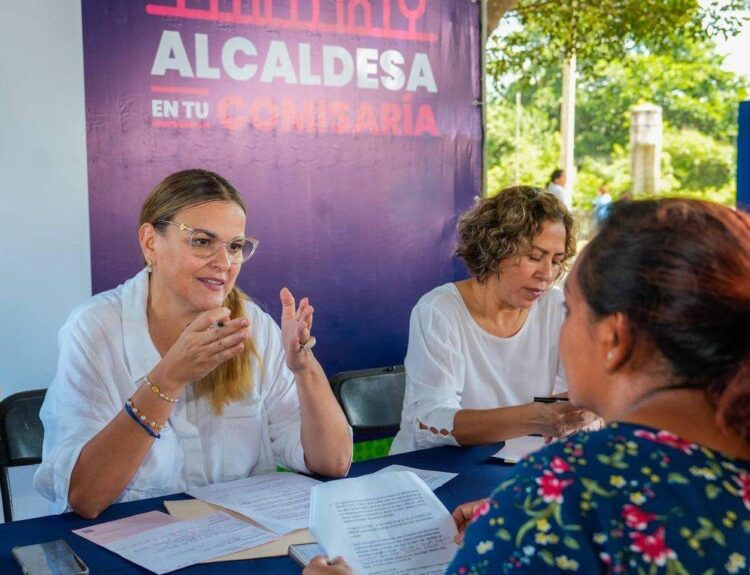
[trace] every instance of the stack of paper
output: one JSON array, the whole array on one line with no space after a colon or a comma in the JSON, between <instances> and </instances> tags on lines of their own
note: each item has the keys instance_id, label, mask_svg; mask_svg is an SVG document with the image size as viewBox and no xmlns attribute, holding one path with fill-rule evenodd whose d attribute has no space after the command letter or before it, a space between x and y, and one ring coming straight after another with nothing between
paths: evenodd
<instances>
[{"instance_id":1,"label":"stack of paper","mask_svg":"<svg viewBox=\"0 0 750 575\"><path fill-rule=\"evenodd\" d=\"M188 494L194 497L239 513L252 519L264 527L280 535L308 527L311 488L319 484L317 480L293 473L270 473L245 478L230 482L215 484L189 490Z\"/></svg>"},{"instance_id":2,"label":"stack of paper","mask_svg":"<svg viewBox=\"0 0 750 575\"><path fill-rule=\"evenodd\" d=\"M308 504L298 508L298 520L307 524L309 520L309 490L306 486L319 484L319 482L304 477L302 483L291 474L270 474L262 479L252 478L192 490L191 494L217 502L212 504L200 499L165 501L164 505L173 517L183 520L197 518L223 510L239 519L260 527L260 523L256 522L252 517L263 519L266 515L287 502L280 499L274 499L274 493L267 488L279 487L279 484L287 484L276 493L287 494L292 487L305 487L296 495L307 493ZM211 562L230 560L243 560L287 555L290 546L295 546L298 560L306 564L313 556L326 553L321 547L314 544L315 538L308 529L300 529L286 534L268 543L209 560ZM458 474L439 471L430 471L398 465L392 465L377 472L382 473L393 471L412 471L419 477L433 490L453 479ZM242 503L248 499L255 504L267 497L271 497L268 509L260 513ZM261 498L257 499L257 487L261 487ZM251 498L249 489L253 489ZM232 509L243 510L239 512Z\"/></svg>"},{"instance_id":3,"label":"stack of paper","mask_svg":"<svg viewBox=\"0 0 750 575\"><path fill-rule=\"evenodd\" d=\"M315 539L308 529L294 531L279 537L268 543L211 559L203 562L217 562L231 560L245 560L262 558L283 556L287 555L290 546L314 543ZM202 517L222 510L224 508L196 499L165 501L164 505L170 514L177 519L184 520ZM226 512L236 518L253 525L259 527L257 523L241 514L228 510Z\"/></svg>"},{"instance_id":4,"label":"stack of paper","mask_svg":"<svg viewBox=\"0 0 750 575\"><path fill-rule=\"evenodd\" d=\"M408 573L412 575L442 575L457 549L452 540L456 533L455 524L450 514L425 483L412 472L399 471L374 474L358 478L333 481L313 488L310 516L311 530L329 557L343 556L359 575L378 575L394 573Z\"/></svg>"},{"instance_id":5,"label":"stack of paper","mask_svg":"<svg viewBox=\"0 0 750 575\"><path fill-rule=\"evenodd\" d=\"M289 547L288 553L290 557L296 560L301 566L306 566L317 556L326 556L326 551L317 543L311 543L309 544L293 545Z\"/></svg>"},{"instance_id":6,"label":"stack of paper","mask_svg":"<svg viewBox=\"0 0 750 575\"><path fill-rule=\"evenodd\" d=\"M456 473L426 470L394 464L384 468L374 473L383 473L395 471L410 471L426 483L431 490L435 490L459 475Z\"/></svg>"},{"instance_id":7,"label":"stack of paper","mask_svg":"<svg viewBox=\"0 0 750 575\"><path fill-rule=\"evenodd\" d=\"M527 455L540 449L545 446L545 441L543 437L535 436L527 436L518 438L506 440L504 447L492 457L503 459L508 462L516 463L522 459Z\"/></svg>"},{"instance_id":8,"label":"stack of paper","mask_svg":"<svg viewBox=\"0 0 750 575\"><path fill-rule=\"evenodd\" d=\"M267 543L274 539L274 535L221 512L186 521L179 521L161 512L152 511L147 513L74 531L73 532L120 555L125 558L157 574L163 574L219 556Z\"/></svg>"}]
</instances>

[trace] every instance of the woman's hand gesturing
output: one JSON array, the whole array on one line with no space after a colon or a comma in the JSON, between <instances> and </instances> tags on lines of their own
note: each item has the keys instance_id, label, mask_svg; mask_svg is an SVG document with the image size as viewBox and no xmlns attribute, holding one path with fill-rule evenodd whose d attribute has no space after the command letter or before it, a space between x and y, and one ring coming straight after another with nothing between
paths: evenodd
<instances>
[{"instance_id":1,"label":"woman's hand gesturing","mask_svg":"<svg viewBox=\"0 0 750 575\"><path fill-rule=\"evenodd\" d=\"M314 310L306 297L301 300L298 308L295 308L295 299L290 291L285 287L280 292L280 298L282 305L281 323L282 341L286 356L286 363L290 370L296 372L314 368L315 362L311 350L314 341L311 337L311 330Z\"/></svg>"},{"instance_id":2,"label":"woman's hand gesturing","mask_svg":"<svg viewBox=\"0 0 750 575\"><path fill-rule=\"evenodd\" d=\"M151 373L151 378L161 386L167 386L180 392L185 385L204 377L219 365L241 353L249 334L248 328L249 322L245 317L230 320L230 310L223 307L201 313L194 321L187 325L176 341Z\"/></svg>"}]
</instances>

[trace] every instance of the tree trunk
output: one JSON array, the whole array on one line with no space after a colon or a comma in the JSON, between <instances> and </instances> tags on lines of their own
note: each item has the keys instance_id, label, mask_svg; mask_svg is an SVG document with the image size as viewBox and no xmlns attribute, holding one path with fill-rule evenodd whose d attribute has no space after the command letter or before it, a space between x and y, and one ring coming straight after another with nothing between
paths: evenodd
<instances>
[{"instance_id":1,"label":"tree trunk","mask_svg":"<svg viewBox=\"0 0 750 575\"><path fill-rule=\"evenodd\" d=\"M561 146L560 167L564 170L567 177L565 188L565 203L570 209L572 205L572 197L575 184L576 172L574 157L576 77L576 57L574 53L570 58L566 59L563 64L563 73L560 134L561 134Z\"/></svg>"},{"instance_id":2,"label":"tree trunk","mask_svg":"<svg viewBox=\"0 0 750 575\"><path fill-rule=\"evenodd\" d=\"M487 25L488 37L496 29L504 14L516 7L518 0L487 0Z\"/></svg>"}]
</instances>

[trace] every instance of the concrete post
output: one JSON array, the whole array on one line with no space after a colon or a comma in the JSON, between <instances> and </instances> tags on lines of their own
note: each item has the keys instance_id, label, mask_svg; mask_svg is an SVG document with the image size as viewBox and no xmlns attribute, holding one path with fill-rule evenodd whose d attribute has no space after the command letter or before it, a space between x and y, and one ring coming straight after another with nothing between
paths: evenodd
<instances>
[{"instance_id":1,"label":"concrete post","mask_svg":"<svg viewBox=\"0 0 750 575\"><path fill-rule=\"evenodd\" d=\"M631 168L632 192L634 196L645 194L654 194L658 192L659 186L661 153L663 141L661 107L651 104L641 104L631 108L630 140L631 148Z\"/></svg>"},{"instance_id":2,"label":"concrete post","mask_svg":"<svg viewBox=\"0 0 750 575\"><path fill-rule=\"evenodd\" d=\"M567 177L565 189L565 203L568 207L572 207L572 195L575 183L576 173L574 159L575 117L576 73L576 55L572 56L564 61L563 67L561 117L561 148L560 165Z\"/></svg>"}]
</instances>

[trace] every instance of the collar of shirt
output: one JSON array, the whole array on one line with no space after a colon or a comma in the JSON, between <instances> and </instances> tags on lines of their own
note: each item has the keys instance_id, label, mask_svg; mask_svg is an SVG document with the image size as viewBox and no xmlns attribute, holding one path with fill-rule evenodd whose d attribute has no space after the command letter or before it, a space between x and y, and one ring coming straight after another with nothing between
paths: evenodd
<instances>
[{"instance_id":1,"label":"collar of shirt","mask_svg":"<svg viewBox=\"0 0 750 575\"><path fill-rule=\"evenodd\" d=\"M125 353L134 383L138 381L148 374L162 358L153 343L149 334L147 315L147 308L149 284L149 275L145 268L123 285L122 301L123 335Z\"/></svg>"}]
</instances>

